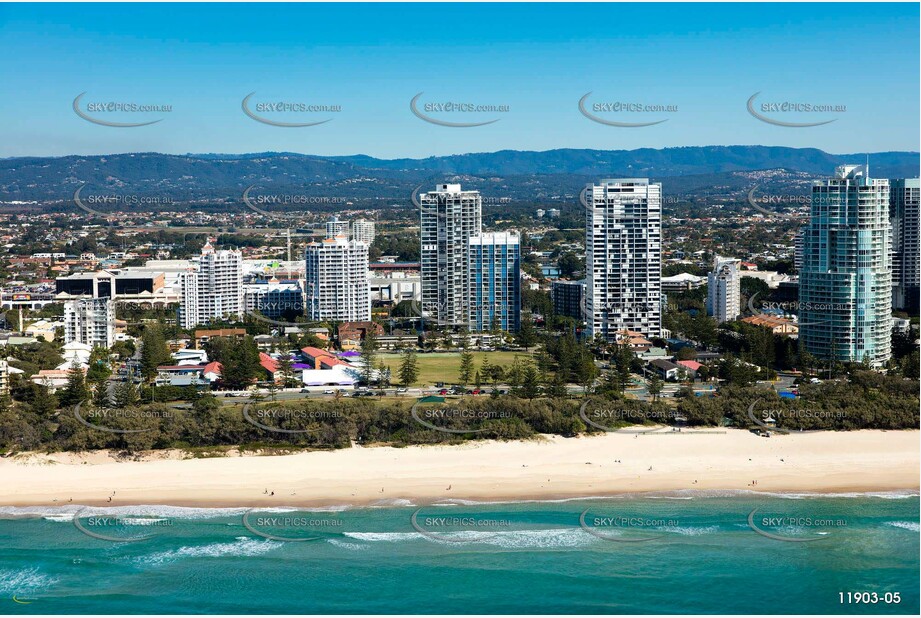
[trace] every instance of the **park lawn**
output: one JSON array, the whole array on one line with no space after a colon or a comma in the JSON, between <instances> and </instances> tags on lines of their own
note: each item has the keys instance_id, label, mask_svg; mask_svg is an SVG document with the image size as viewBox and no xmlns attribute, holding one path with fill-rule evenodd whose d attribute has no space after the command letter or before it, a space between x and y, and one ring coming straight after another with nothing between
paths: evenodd
<instances>
[{"instance_id":1,"label":"park lawn","mask_svg":"<svg viewBox=\"0 0 921 618\"><path fill-rule=\"evenodd\" d=\"M419 370L419 375L414 385L433 386L437 382L442 382L447 385L460 383L460 376L461 352L450 352L416 353L417 363ZM474 375L482 365L484 358L488 358L490 365L500 365L506 368L510 367L517 355L523 361L533 357L532 353L505 351L481 352L476 350L473 354ZM379 353L377 363L381 362L391 370L391 383L399 385L399 370L403 355L396 353ZM485 378L482 384L487 384Z\"/></svg>"}]
</instances>

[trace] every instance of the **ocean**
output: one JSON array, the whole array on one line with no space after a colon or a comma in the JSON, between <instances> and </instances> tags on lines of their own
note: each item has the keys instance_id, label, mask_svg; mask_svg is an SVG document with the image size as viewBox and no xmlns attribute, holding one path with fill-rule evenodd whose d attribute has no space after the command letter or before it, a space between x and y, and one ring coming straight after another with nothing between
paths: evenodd
<instances>
[{"instance_id":1,"label":"ocean","mask_svg":"<svg viewBox=\"0 0 921 618\"><path fill-rule=\"evenodd\" d=\"M0 507L0 600L6 614L248 613L252 614L543 613L625 614L670 613L760 614L919 614L919 497L917 492L824 495L683 491L579 500L503 503L443 502L420 506L401 501L366 507L342 507L317 510L282 508L253 510L168 507Z\"/></svg>"}]
</instances>

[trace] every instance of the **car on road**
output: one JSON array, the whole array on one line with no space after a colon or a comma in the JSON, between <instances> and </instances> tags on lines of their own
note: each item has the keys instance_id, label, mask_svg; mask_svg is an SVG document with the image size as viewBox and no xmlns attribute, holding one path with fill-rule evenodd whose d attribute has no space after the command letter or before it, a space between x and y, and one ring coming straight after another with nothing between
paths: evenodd
<instances>
[{"instance_id":1,"label":"car on road","mask_svg":"<svg viewBox=\"0 0 921 618\"><path fill-rule=\"evenodd\" d=\"M396 389L396 393L406 393L408 392L408 388L402 387L404 388L400 388Z\"/></svg>"},{"instance_id":2,"label":"car on road","mask_svg":"<svg viewBox=\"0 0 921 618\"><path fill-rule=\"evenodd\" d=\"M329 389L323 391L323 394L330 395L334 395L336 391Z\"/></svg>"}]
</instances>

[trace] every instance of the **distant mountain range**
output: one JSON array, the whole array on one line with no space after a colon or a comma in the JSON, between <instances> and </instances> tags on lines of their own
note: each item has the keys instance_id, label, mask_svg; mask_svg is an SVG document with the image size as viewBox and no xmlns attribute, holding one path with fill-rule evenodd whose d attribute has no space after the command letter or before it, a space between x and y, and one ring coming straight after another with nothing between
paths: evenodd
<instances>
[{"instance_id":1,"label":"distant mountain range","mask_svg":"<svg viewBox=\"0 0 921 618\"><path fill-rule=\"evenodd\" d=\"M816 149L757 146L710 146L655 149L617 150L561 149L539 152L510 150L414 159L379 159L364 155L329 157L288 153L166 155L154 153L121 154L98 156L28 157L0 159L0 200L9 212L11 202L63 203L71 200L75 190L85 184L87 193L169 197L174 203L205 204L239 203L244 188L255 185L253 192L344 197L358 205L409 204L409 195L416 186L451 181L481 190L483 194L524 202L570 202L587 182L606 177L646 177L663 182L665 192L689 196L732 194L752 186L753 171L783 170L768 182L803 184L803 178L829 176L838 164L870 162L871 175L878 177L916 177L919 171L919 152L832 154Z\"/></svg>"}]
</instances>

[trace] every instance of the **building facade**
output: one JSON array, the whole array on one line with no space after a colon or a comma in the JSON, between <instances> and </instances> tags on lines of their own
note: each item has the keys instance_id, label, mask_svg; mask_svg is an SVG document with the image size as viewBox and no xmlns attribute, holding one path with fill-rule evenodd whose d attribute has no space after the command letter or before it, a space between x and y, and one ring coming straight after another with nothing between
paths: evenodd
<instances>
[{"instance_id":1,"label":"building facade","mask_svg":"<svg viewBox=\"0 0 921 618\"><path fill-rule=\"evenodd\" d=\"M708 274L708 288L707 307L708 315L713 316L720 323L734 320L741 314L740 299L740 270L741 260L716 256L714 260L714 270Z\"/></svg>"},{"instance_id":2,"label":"building facade","mask_svg":"<svg viewBox=\"0 0 921 618\"><path fill-rule=\"evenodd\" d=\"M883 365L891 356L891 313L892 273L890 241L892 236L889 215L889 180L868 178L866 166L845 165L836 168L835 177L813 185L809 225L805 227L802 271L800 275L799 337L801 349L820 359L859 362L867 361L873 366Z\"/></svg>"},{"instance_id":3,"label":"building facade","mask_svg":"<svg viewBox=\"0 0 921 618\"><path fill-rule=\"evenodd\" d=\"M919 258L919 204L919 194L921 190L918 177L913 179L898 179L890 181L890 220L892 228L893 292L893 307L916 315L919 310L919 295L921 295L921 278Z\"/></svg>"},{"instance_id":4,"label":"building facade","mask_svg":"<svg viewBox=\"0 0 921 618\"><path fill-rule=\"evenodd\" d=\"M305 254L305 305L308 320L370 321L370 293L368 277L368 246L364 243L339 236L308 244Z\"/></svg>"},{"instance_id":5,"label":"building facade","mask_svg":"<svg viewBox=\"0 0 921 618\"><path fill-rule=\"evenodd\" d=\"M551 298L555 314L559 316L571 317L581 321L585 318L583 309L585 301L585 281L556 280L551 283Z\"/></svg>"},{"instance_id":6,"label":"building facade","mask_svg":"<svg viewBox=\"0 0 921 618\"><path fill-rule=\"evenodd\" d=\"M106 298L86 298L76 300L72 300L64 302L64 318L65 326L64 330L65 344L74 343L82 343L93 347L98 346L109 348L115 343L115 313L113 300Z\"/></svg>"},{"instance_id":7,"label":"building facade","mask_svg":"<svg viewBox=\"0 0 921 618\"><path fill-rule=\"evenodd\" d=\"M589 337L600 335L610 341L615 341L617 331L629 330L641 333L647 337L658 337L661 333L661 184L639 178L602 180L600 184L589 185L585 192L586 223L586 320Z\"/></svg>"},{"instance_id":8,"label":"building facade","mask_svg":"<svg viewBox=\"0 0 921 618\"><path fill-rule=\"evenodd\" d=\"M242 319L244 308L242 254L235 250L216 250L209 241L202 249L201 255L196 262L182 273L179 278L181 294L179 313L179 322L182 327L188 329L215 319Z\"/></svg>"},{"instance_id":9,"label":"building facade","mask_svg":"<svg viewBox=\"0 0 921 618\"><path fill-rule=\"evenodd\" d=\"M798 274L802 270L803 260L803 255L805 232L805 228L799 228L794 237L794 268Z\"/></svg>"},{"instance_id":10,"label":"building facade","mask_svg":"<svg viewBox=\"0 0 921 618\"><path fill-rule=\"evenodd\" d=\"M250 314L257 312L266 318L292 320L305 314L303 291L298 281L280 281L273 281L245 284L244 289L244 299L246 312Z\"/></svg>"},{"instance_id":11,"label":"building facade","mask_svg":"<svg viewBox=\"0 0 921 618\"><path fill-rule=\"evenodd\" d=\"M362 219L352 221L352 239L363 242L370 247L375 237L375 222Z\"/></svg>"},{"instance_id":12,"label":"building facade","mask_svg":"<svg viewBox=\"0 0 921 618\"><path fill-rule=\"evenodd\" d=\"M421 263L422 311L439 325L458 326L467 326L469 319L469 283L468 278L470 237L481 235L482 223L482 199L478 191L462 191L460 184L441 184L435 190L419 195L421 238Z\"/></svg>"},{"instance_id":13,"label":"building facade","mask_svg":"<svg viewBox=\"0 0 921 618\"><path fill-rule=\"evenodd\" d=\"M341 220L335 215L326 224L326 238L331 239L340 236L348 236L349 222Z\"/></svg>"},{"instance_id":14,"label":"building facade","mask_svg":"<svg viewBox=\"0 0 921 618\"><path fill-rule=\"evenodd\" d=\"M498 329L509 332L516 332L520 327L521 294L520 269L520 238L517 232L494 232L471 237L469 241L469 329L474 332L484 332Z\"/></svg>"}]
</instances>

